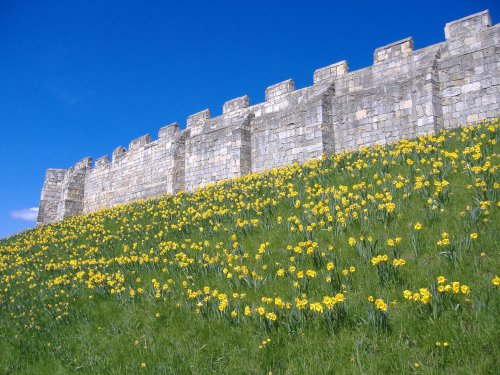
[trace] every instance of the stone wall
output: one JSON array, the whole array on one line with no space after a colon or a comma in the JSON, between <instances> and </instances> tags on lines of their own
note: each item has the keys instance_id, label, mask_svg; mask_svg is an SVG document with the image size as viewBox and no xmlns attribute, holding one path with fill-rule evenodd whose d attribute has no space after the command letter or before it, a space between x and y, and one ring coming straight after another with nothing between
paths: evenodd
<instances>
[{"instance_id":1,"label":"stone wall","mask_svg":"<svg viewBox=\"0 0 500 375\"><path fill-rule=\"evenodd\" d=\"M237 177L251 172L250 157L250 122L252 117L252 113L243 113L237 110L234 105L224 105L225 113L217 118L210 119L210 112L207 110L192 116L188 120L187 132L189 135L186 140L185 169L185 190L192 190L199 186L229 178Z\"/></svg>"},{"instance_id":2,"label":"stone wall","mask_svg":"<svg viewBox=\"0 0 500 375\"><path fill-rule=\"evenodd\" d=\"M439 88L442 98L442 107L443 123L445 128L452 128L464 123L477 121L485 118L499 116L500 92L500 24L491 27L491 20L488 12L482 12L454 22L448 23L445 28L446 42L442 44L442 49L438 72L439 82Z\"/></svg>"},{"instance_id":3,"label":"stone wall","mask_svg":"<svg viewBox=\"0 0 500 375\"><path fill-rule=\"evenodd\" d=\"M289 80L270 87L266 91L266 102L251 108L255 116L251 124L251 153L252 171L259 171L319 157L332 151L333 139L323 140L328 133L323 133L323 128L327 127L324 110L327 109L326 103L333 90L330 85L318 85L294 91L293 81Z\"/></svg>"},{"instance_id":4,"label":"stone wall","mask_svg":"<svg viewBox=\"0 0 500 375\"><path fill-rule=\"evenodd\" d=\"M58 208L61 201L63 181L67 171L63 169L48 169L46 172L44 185L41 194L38 216L38 223L49 223L58 220Z\"/></svg>"},{"instance_id":5,"label":"stone wall","mask_svg":"<svg viewBox=\"0 0 500 375\"><path fill-rule=\"evenodd\" d=\"M178 124L175 123L160 129L157 141L151 141L150 135L145 135L130 142L128 150L120 146L114 150L111 162L106 155L96 160L94 168L87 172L84 187L85 192L83 200L84 204L83 213L95 211L100 208L151 196L169 193L175 193L184 189L184 158L185 136L179 129Z\"/></svg>"},{"instance_id":6,"label":"stone wall","mask_svg":"<svg viewBox=\"0 0 500 375\"><path fill-rule=\"evenodd\" d=\"M335 94L332 100L332 122L335 141L335 152L375 144L383 144L407 137L434 132L442 126L438 77L436 73L441 45L435 45L413 52L413 42L411 37L376 50L374 56L374 66L335 77Z\"/></svg>"},{"instance_id":7,"label":"stone wall","mask_svg":"<svg viewBox=\"0 0 500 375\"><path fill-rule=\"evenodd\" d=\"M97 159L92 167L90 158L86 158L67 170L48 169L42 191L38 223L42 224L141 198L185 190L191 191L206 184L296 162L301 162L327 154L374 144L382 144L433 132L492 117L498 116L500 99L500 25L491 26L490 14L486 11L449 23L445 27L445 41L414 51L412 38L407 38L376 49L372 66L349 73L346 60L314 71L312 86L296 90L291 79L266 88L265 102L251 105L248 97L244 96L227 101L223 106L223 115L212 118L208 109L190 116L185 129L181 131L176 123L162 128L153 142L148 134L132 141L127 149L119 147L113 152L111 160L106 156Z\"/></svg>"}]
</instances>

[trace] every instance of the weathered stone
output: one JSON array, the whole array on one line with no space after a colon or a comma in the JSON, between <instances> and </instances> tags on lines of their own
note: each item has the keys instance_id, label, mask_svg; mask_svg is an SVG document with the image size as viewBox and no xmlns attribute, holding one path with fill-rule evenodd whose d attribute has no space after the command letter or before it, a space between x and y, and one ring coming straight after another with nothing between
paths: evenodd
<instances>
[{"instance_id":1,"label":"weathered stone","mask_svg":"<svg viewBox=\"0 0 500 375\"><path fill-rule=\"evenodd\" d=\"M180 130L177 122L162 128L158 133L158 140L152 141L148 134L130 142L128 150L120 146L113 151L111 163L107 156L97 159L92 169L90 158L86 158L68 169L48 169L42 189L38 223L43 224L137 199L185 190L190 191L206 184L259 171L320 157L325 154L376 144L384 145L402 138L414 137L498 115L500 102L500 25L491 26L490 14L486 11L446 24L446 41L413 51L413 40L409 38L375 49L374 65L360 70L349 72L345 61L315 70L313 79L315 85L297 90L291 79L266 88L265 102L251 106L247 95L224 103L222 115L212 118L208 109L188 117L186 130Z\"/></svg>"},{"instance_id":2,"label":"weathered stone","mask_svg":"<svg viewBox=\"0 0 500 375\"><path fill-rule=\"evenodd\" d=\"M266 89L265 98L266 96L266 101L271 101L276 100L285 95L290 93L295 90L294 81L290 79L271 86Z\"/></svg>"},{"instance_id":3,"label":"weathered stone","mask_svg":"<svg viewBox=\"0 0 500 375\"><path fill-rule=\"evenodd\" d=\"M248 96L244 95L246 96L239 97L231 100L224 103L223 108L223 114L229 113L232 112L249 107L249 100Z\"/></svg>"},{"instance_id":4,"label":"weathered stone","mask_svg":"<svg viewBox=\"0 0 500 375\"><path fill-rule=\"evenodd\" d=\"M379 63L390 59L408 56L413 50L413 39L410 37L404 39L376 49L374 53L374 63Z\"/></svg>"},{"instance_id":5,"label":"weathered stone","mask_svg":"<svg viewBox=\"0 0 500 375\"><path fill-rule=\"evenodd\" d=\"M340 62L330 65L326 67L317 69L314 73L313 80L315 84L342 76L348 72L348 65L345 60Z\"/></svg>"}]
</instances>

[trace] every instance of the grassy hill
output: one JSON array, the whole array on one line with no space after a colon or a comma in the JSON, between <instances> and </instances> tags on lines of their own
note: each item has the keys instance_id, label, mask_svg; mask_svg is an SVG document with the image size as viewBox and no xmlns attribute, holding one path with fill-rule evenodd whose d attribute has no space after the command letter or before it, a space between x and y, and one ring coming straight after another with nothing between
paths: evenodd
<instances>
[{"instance_id":1,"label":"grassy hill","mask_svg":"<svg viewBox=\"0 0 500 375\"><path fill-rule=\"evenodd\" d=\"M185 193L132 203L48 225L0 241L0 372L34 374L53 373L247 373L251 374L388 373L496 373L499 365L500 258L499 253L499 119L391 145L363 149L211 185L192 194Z\"/></svg>"}]
</instances>

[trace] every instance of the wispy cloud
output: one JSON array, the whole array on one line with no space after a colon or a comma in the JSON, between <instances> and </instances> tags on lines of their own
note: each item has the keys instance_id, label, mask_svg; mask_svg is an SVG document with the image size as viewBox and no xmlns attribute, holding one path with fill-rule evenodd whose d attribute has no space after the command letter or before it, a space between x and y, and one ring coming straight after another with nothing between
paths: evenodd
<instances>
[{"instance_id":1,"label":"wispy cloud","mask_svg":"<svg viewBox=\"0 0 500 375\"><path fill-rule=\"evenodd\" d=\"M28 221L35 221L37 220L38 212L38 207L34 207L30 208L13 211L9 214L12 218L17 219Z\"/></svg>"}]
</instances>

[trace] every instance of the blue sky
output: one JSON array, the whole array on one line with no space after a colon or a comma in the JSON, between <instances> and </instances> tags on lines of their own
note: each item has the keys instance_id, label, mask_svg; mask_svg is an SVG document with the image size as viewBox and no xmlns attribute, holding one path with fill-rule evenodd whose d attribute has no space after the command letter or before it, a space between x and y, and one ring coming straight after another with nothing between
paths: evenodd
<instances>
[{"instance_id":1,"label":"blue sky","mask_svg":"<svg viewBox=\"0 0 500 375\"><path fill-rule=\"evenodd\" d=\"M489 8L494 24L499 21L500 1L372 1L209 1L96 1L0 0L0 155L2 162L0 184L0 237L32 226L38 204L46 168L66 168L86 156L97 157L109 154L119 145L127 146L131 140L149 132L155 140L159 128L176 120L184 128L187 116L209 107L214 115L221 114L224 101L246 94L252 103L263 102L265 87L292 77L298 87L310 86L314 69L346 59L352 71L372 64L374 49L408 36L414 37L416 49L444 40L445 23Z\"/></svg>"}]
</instances>

